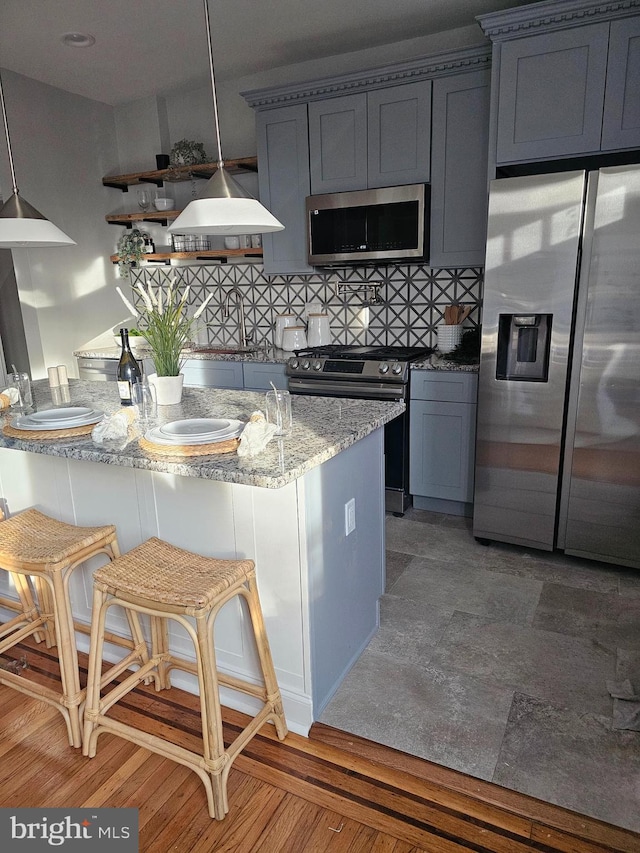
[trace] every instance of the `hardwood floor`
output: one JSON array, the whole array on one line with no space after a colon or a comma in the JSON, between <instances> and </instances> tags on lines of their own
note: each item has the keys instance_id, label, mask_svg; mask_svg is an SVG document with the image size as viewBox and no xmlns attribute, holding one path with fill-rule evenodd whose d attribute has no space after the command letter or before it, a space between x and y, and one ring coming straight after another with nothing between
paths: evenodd
<instances>
[{"instance_id":1,"label":"hardwood floor","mask_svg":"<svg viewBox=\"0 0 640 853\"><path fill-rule=\"evenodd\" d=\"M523 853L530 850L564 853L639 853L640 836L317 724L308 739L291 734L280 744L271 726L265 726L235 761L229 777L230 812L222 823L207 816L203 786L192 771L109 734L100 735L96 758L89 760L67 745L64 723L59 711L0 685L0 806L138 807L141 853L280 853L360 853ZM119 718L161 735L171 732L171 740L193 749L199 742L198 698L176 689L158 694L151 688L141 688L116 706ZM56 677L55 656L28 643L16 656L25 651L29 665L24 676L51 683ZM225 739L232 739L246 718L229 709L225 713ZM87 657L80 655L83 674Z\"/></svg>"}]
</instances>

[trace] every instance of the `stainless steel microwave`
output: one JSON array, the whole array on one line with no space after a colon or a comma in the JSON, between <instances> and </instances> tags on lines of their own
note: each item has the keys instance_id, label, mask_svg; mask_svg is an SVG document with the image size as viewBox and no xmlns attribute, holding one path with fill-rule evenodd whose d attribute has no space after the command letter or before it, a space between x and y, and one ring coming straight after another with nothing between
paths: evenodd
<instances>
[{"instance_id":1,"label":"stainless steel microwave","mask_svg":"<svg viewBox=\"0 0 640 853\"><path fill-rule=\"evenodd\" d=\"M427 217L425 213L429 186L422 184L409 185L309 196L306 200L309 263L318 266L341 266L352 263L363 264L396 260L427 259L428 254Z\"/></svg>"}]
</instances>

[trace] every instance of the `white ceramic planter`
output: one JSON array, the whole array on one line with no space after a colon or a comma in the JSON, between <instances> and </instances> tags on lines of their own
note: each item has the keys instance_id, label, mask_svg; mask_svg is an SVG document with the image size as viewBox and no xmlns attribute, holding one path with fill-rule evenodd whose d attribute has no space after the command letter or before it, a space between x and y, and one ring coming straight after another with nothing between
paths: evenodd
<instances>
[{"instance_id":1,"label":"white ceramic planter","mask_svg":"<svg viewBox=\"0 0 640 853\"><path fill-rule=\"evenodd\" d=\"M159 376L154 373L149 375L148 381L156 388L157 405L174 405L180 403L182 395L184 377L182 373L177 376Z\"/></svg>"}]
</instances>

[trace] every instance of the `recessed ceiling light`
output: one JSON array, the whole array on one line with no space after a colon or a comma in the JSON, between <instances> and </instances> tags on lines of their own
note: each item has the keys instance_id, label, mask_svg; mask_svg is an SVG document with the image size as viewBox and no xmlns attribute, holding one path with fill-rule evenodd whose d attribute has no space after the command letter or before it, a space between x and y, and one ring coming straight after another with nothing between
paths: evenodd
<instances>
[{"instance_id":1,"label":"recessed ceiling light","mask_svg":"<svg viewBox=\"0 0 640 853\"><path fill-rule=\"evenodd\" d=\"M80 48L90 47L97 41L93 35L75 32L71 32L63 35L61 39L66 46Z\"/></svg>"}]
</instances>

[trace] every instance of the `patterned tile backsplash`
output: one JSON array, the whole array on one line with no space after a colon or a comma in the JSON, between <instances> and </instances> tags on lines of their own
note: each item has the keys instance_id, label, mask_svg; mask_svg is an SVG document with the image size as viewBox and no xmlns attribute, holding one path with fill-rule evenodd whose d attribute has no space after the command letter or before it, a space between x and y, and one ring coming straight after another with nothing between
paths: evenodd
<instances>
[{"instance_id":1,"label":"patterned tile backsplash","mask_svg":"<svg viewBox=\"0 0 640 853\"><path fill-rule=\"evenodd\" d=\"M239 313L233 304L228 318L223 317L223 303L229 290L234 286L242 293L247 327L257 344L273 344L275 319L280 313L294 313L304 320L306 303L320 303L328 313L334 342L344 344L377 345L436 346L436 326L442 323L445 306L454 303L472 305L473 309L464 324L468 329L479 325L483 278L483 268L435 269L418 264L354 267L304 276L286 275L266 276L260 262L133 269L130 283L147 281L155 285L176 275L185 286L190 285L189 304L195 309L212 290L214 294L201 318L204 322L198 333L198 342L224 345L239 344ZM372 293L378 293L377 302L370 301ZM379 288L365 289L368 284L379 284ZM337 282L347 284L336 292Z\"/></svg>"}]
</instances>

